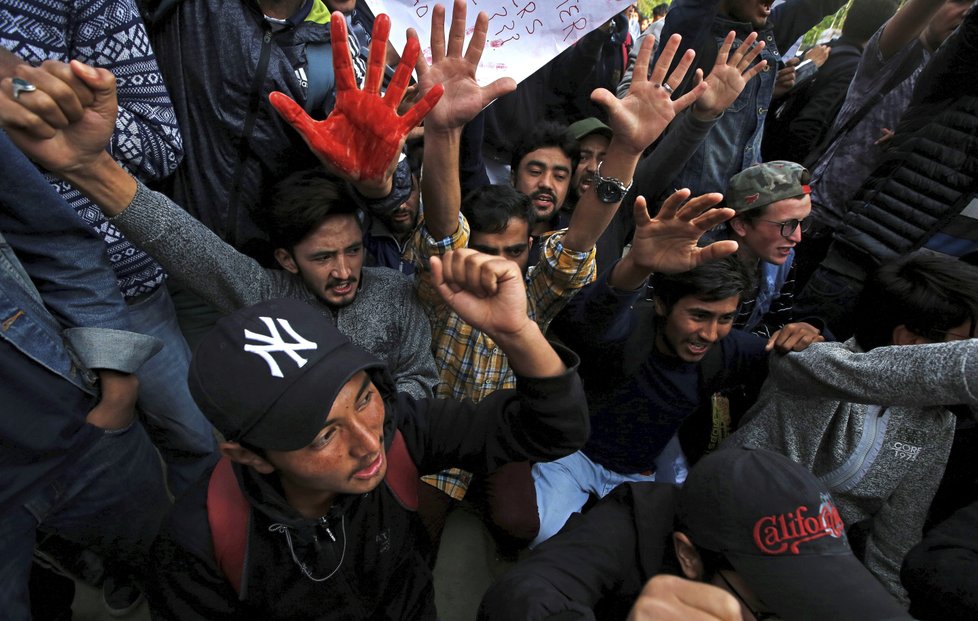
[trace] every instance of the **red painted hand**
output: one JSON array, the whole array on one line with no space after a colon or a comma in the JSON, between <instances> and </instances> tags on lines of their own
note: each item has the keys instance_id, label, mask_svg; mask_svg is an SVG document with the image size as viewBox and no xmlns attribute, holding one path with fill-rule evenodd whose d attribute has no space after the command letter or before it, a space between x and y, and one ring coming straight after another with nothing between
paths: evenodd
<instances>
[{"instance_id":1,"label":"red painted hand","mask_svg":"<svg viewBox=\"0 0 978 621\"><path fill-rule=\"evenodd\" d=\"M329 166L352 182L381 180L392 171L408 132L419 124L441 97L444 89L438 84L402 116L398 116L397 109L408 87L412 71L420 51L420 45L416 38L409 38L398 66L384 97L379 92L384 72L386 49L390 28L390 18L385 14L378 15L374 23L367 73L362 91L356 86L347 39L346 24L342 13L334 12L331 19L331 34L336 90L336 105L324 121L315 121L293 100L281 92L272 92L270 102L284 119L300 133L312 151Z\"/></svg>"}]
</instances>

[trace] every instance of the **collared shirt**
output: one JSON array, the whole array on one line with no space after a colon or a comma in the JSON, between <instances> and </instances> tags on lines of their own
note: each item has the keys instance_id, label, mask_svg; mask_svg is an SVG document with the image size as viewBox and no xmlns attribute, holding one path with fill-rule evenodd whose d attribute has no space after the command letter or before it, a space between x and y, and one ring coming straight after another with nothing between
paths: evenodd
<instances>
[{"instance_id":1,"label":"collared shirt","mask_svg":"<svg viewBox=\"0 0 978 621\"><path fill-rule=\"evenodd\" d=\"M441 381L434 395L439 398L471 399L478 402L496 390L515 387L515 378L505 354L489 336L468 324L445 304L430 282L428 273L419 268L415 280L418 296L429 315L432 329L432 346ZM529 270L526 279L528 314L545 332L551 321L572 297L595 277L595 253L593 248L586 252L571 251L560 243L565 231L558 231L545 240L539 262ZM468 246L470 230L466 219L460 213L458 227L453 235L439 240L432 237L423 223L415 232L414 248L420 261ZM456 499L463 498L472 475L454 469L424 479Z\"/></svg>"}]
</instances>

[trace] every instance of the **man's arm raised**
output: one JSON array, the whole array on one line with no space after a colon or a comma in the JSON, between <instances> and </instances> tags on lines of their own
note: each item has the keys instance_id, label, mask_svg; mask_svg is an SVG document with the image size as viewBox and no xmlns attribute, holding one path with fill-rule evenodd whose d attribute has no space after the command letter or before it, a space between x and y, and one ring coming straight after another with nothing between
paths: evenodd
<instances>
[{"instance_id":1,"label":"man's arm raised","mask_svg":"<svg viewBox=\"0 0 978 621\"><path fill-rule=\"evenodd\" d=\"M445 38L445 8L437 4L432 12L431 41L432 65L428 65L423 58L419 58L417 68L421 93L426 92L439 83L444 87L444 94L425 119L424 173L422 177L422 195L425 212L425 225L432 237L442 239L451 235L456 231L461 203L459 172L460 145L462 128L495 99L515 89L517 84L510 78L502 78L482 88L476 81L476 71L484 49L488 26L488 15L483 12L478 15L472 36L463 56L466 27L466 4L464 0L455 0L447 45ZM417 38L417 33L410 29L408 37Z\"/></svg>"},{"instance_id":2,"label":"man's arm raised","mask_svg":"<svg viewBox=\"0 0 978 621\"><path fill-rule=\"evenodd\" d=\"M646 37L637 58L633 80L627 95L621 101L606 89L596 89L591 96L592 100L606 109L613 136L599 170L602 177L618 179L627 186L631 184L635 168L644 150L658 138L676 115L703 94L708 87L706 82L702 82L682 97L672 101L670 92L680 85L696 54L690 49L683 55L674 71L667 76L667 70L682 40L678 34L667 41L650 77L648 70L654 42L653 37ZM601 202L596 193L595 183L582 196L574 212L568 230L562 240L564 247L572 251L585 252L592 248L615 214L620 202L610 204Z\"/></svg>"},{"instance_id":3,"label":"man's arm raised","mask_svg":"<svg viewBox=\"0 0 978 621\"><path fill-rule=\"evenodd\" d=\"M564 372L566 367L544 336L539 327L527 314L527 297L522 273L518 265L510 260L467 249L460 249L430 259L433 284L445 301L465 322L489 336L506 354L511 367L517 375L534 378L554 377Z\"/></svg>"},{"instance_id":4,"label":"man's arm raised","mask_svg":"<svg viewBox=\"0 0 978 621\"><path fill-rule=\"evenodd\" d=\"M733 217L735 213L731 208L714 208L722 199L722 195L714 193L689 199L690 193L687 188L676 192L666 200L655 218L650 218L644 197L637 197L633 211L636 225L631 251L615 265L608 281L611 286L617 289L629 291L639 288L653 272L677 273L687 271L703 263L721 258L737 251L737 242L729 240L719 241L703 247L697 245L699 238L715 226Z\"/></svg>"},{"instance_id":5,"label":"man's arm raised","mask_svg":"<svg viewBox=\"0 0 978 621\"><path fill-rule=\"evenodd\" d=\"M8 78L0 82L0 124L14 143L34 161L68 181L99 205L107 216L119 215L129 205L136 193L137 182L115 162L106 150L114 129L118 109L115 78L109 71L91 67L77 61L71 61L70 70L76 80L62 80L60 85L69 87L45 90L42 102L32 102L29 96L39 94L36 90L15 100L12 96ZM56 106L63 111L71 111L65 116L67 123L47 121L57 116L50 113L42 114L32 108L36 105Z\"/></svg>"}]
</instances>

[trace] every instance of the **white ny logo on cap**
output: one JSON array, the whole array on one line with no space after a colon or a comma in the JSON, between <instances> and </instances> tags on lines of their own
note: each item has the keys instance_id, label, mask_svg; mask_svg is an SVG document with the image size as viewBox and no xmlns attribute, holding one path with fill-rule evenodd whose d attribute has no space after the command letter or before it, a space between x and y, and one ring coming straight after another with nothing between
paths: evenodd
<instances>
[{"instance_id":1,"label":"white ny logo on cap","mask_svg":"<svg viewBox=\"0 0 978 621\"><path fill-rule=\"evenodd\" d=\"M279 318L259 317L269 330L269 335L259 334L246 329L244 333L245 338L264 343L263 345L245 344L243 348L245 352L257 354L268 364L271 375L280 378L284 377L281 369L271 353L278 352L285 352L301 369L308 361L295 352L302 350L314 350L319 347L316 343L306 340L293 329L287 320ZM282 337L274 321L277 321L284 331L294 339L293 343L286 342Z\"/></svg>"}]
</instances>

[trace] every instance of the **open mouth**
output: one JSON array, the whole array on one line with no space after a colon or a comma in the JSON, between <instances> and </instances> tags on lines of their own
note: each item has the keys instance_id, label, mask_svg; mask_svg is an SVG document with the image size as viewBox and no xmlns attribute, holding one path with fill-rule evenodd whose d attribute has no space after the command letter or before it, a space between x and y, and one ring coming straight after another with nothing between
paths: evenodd
<instances>
[{"instance_id":1,"label":"open mouth","mask_svg":"<svg viewBox=\"0 0 978 621\"><path fill-rule=\"evenodd\" d=\"M346 295L352 292L355 286L355 279L332 284L328 286L329 290L338 295Z\"/></svg>"},{"instance_id":2,"label":"open mouth","mask_svg":"<svg viewBox=\"0 0 978 621\"><path fill-rule=\"evenodd\" d=\"M705 354L710 348L711 344L692 341L687 343L687 348L692 356L701 356Z\"/></svg>"},{"instance_id":3,"label":"open mouth","mask_svg":"<svg viewBox=\"0 0 978 621\"><path fill-rule=\"evenodd\" d=\"M552 194L544 193L541 193L533 195L532 200L535 207L542 209L549 209L554 205L555 199Z\"/></svg>"},{"instance_id":4,"label":"open mouth","mask_svg":"<svg viewBox=\"0 0 978 621\"><path fill-rule=\"evenodd\" d=\"M378 475L384 462L384 455L382 450L373 462L364 468L358 471L354 474L354 478L359 479L370 479Z\"/></svg>"}]
</instances>

